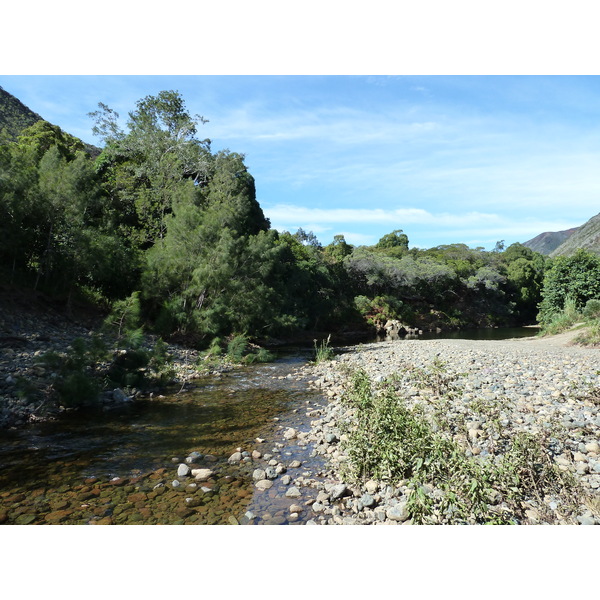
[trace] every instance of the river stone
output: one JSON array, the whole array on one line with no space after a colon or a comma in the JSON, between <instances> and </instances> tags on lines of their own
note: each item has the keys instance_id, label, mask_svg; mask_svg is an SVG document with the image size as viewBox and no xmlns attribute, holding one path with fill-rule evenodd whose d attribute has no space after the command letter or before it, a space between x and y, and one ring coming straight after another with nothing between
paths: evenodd
<instances>
[{"instance_id":1,"label":"river stone","mask_svg":"<svg viewBox=\"0 0 600 600\"><path fill-rule=\"evenodd\" d=\"M265 470L265 474L266 478L272 480L276 479L278 475L276 470L273 466L268 466Z\"/></svg>"},{"instance_id":2,"label":"river stone","mask_svg":"<svg viewBox=\"0 0 600 600\"><path fill-rule=\"evenodd\" d=\"M265 470L258 468L253 471L253 479L256 481L264 480L266 477Z\"/></svg>"},{"instance_id":3,"label":"river stone","mask_svg":"<svg viewBox=\"0 0 600 600\"><path fill-rule=\"evenodd\" d=\"M288 497L293 498L297 498L301 496L301 493L296 486L291 486L286 492L285 496Z\"/></svg>"},{"instance_id":4,"label":"river stone","mask_svg":"<svg viewBox=\"0 0 600 600\"><path fill-rule=\"evenodd\" d=\"M585 444L585 448L588 453L600 453L600 445L596 442L593 442Z\"/></svg>"},{"instance_id":5,"label":"river stone","mask_svg":"<svg viewBox=\"0 0 600 600\"><path fill-rule=\"evenodd\" d=\"M291 476L289 475L284 475L281 479L281 483L286 486L290 484L291 482Z\"/></svg>"},{"instance_id":6,"label":"river stone","mask_svg":"<svg viewBox=\"0 0 600 600\"><path fill-rule=\"evenodd\" d=\"M193 469L191 472L192 476L194 476L197 481L206 481L215 473L210 469L202 468L204 469Z\"/></svg>"},{"instance_id":7,"label":"river stone","mask_svg":"<svg viewBox=\"0 0 600 600\"><path fill-rule=\"evenodd\" d=\"M292 513L299 513L303 512L303 507L297 504L292 504L289 508L289 512Z\"/></svg>"},{"instance_id":8,"label":"river stone","mask_svg":"<svg viewBox=\"0 0 600 600\"><path fill-rule=\"evenodd\" d=\"M341 483L332 487L330 491L330 497L331 501L333 501L342 497L346 494L347 490L347 486L345 484Z\"/></svg>"},{"instance_id":9,"label":"river stone","mask_svg":"<svg viewBox=\"0 0 600 600\"><path fill-rule=\"evenodd\" d=\"M594 518L590 516L579 516L578 515L577 520L581 525L594 525L596 522Z\"/></svg>"},{"instance_id":10,"label":"river stone","mask_svg":"<svg viewBox=\"0 0 600 600\"><path fill-rule=\"evenodd\" d=\"M409 519L410 515L407 509L407 501L402 501L386 510L386 517L391 520L403 522Z\"/></svg>"},{"instance_id":11,"label":"river stone","mask_svg":"<svg viewBox=\"0 0 600 600\"><path fill-rule=\"evenodd\" d=\"M284 439L289 440L293 439L297 436L296 431L294 428L287 428L283 435Z\"/></svg>"},{"instance_id":12,"label":"river stone","mask_svg":"<svg viewBox=\"0 0 600 600\"><path fill-rule=\"evenodd\" d=\"M366 482L365 487L366 490L368 494L372 494L371 495L376 493L379 487L378 481L370 480Z\"/></svg>"},{"instance_id":13,"label":"river stone","mask_svg":"<svg viewBox=\"0 0 600 600\"><path fill-rule=\"evenodd\" d=\"M179 477L185 477L189 476L190 472L190 468L187 464L182 463L178 466L177 475Z\"/></svg>"},{"instance_id":14,"label":"river stone","mask_svg":"<svg viewBox=\"0 0 600 600\"><path fill-rule=\"evenodd\" d=\"M228 462L230 464L238 463L242 460L242 456L241 452L235 452L229 457Z\"/></svg>"},{"instance_id":15,"label":"river stone","mask_svg":"<svg viewBox=\"0 0 600 600\"><path fill-rule=\"evenodd\" d=\"M129 400L129 397L119 388L117 388L113 390L112 395L113 400L117 402L125 402Z\"/></svg>"},{"instance_id":16,"label":"river stone","mask_svg":"<svg viewBox=\"0 0 600 600\"><path fill-rule=\"evenodd\" d=\"M289 468L298 468L303 464L298 460L294 460L289 464Z\"/></svg>"},{"instance_id":17,"label":"river stone","mask_svg":"<svg viewBox=\"0 0 600 600\"><path fill-rule=\"evenodd\" d=\"M272 487L273 485L273 481L266 479L262 479L264 480L260 480L255 483L256 488L260 490L266 490Z\"/></svg>"},{"instance_id":18,"label":"river stone","mask_svg":"<svg viewBox=\"0 0 600 600\"><path fill-rule=\"evenodd\" d=\"M363 494L360 498L360 501L364 507L370 508L371 507L375 504L375 500L370 494L366 493L367 494Z\"/></svg>"}]
</instances>

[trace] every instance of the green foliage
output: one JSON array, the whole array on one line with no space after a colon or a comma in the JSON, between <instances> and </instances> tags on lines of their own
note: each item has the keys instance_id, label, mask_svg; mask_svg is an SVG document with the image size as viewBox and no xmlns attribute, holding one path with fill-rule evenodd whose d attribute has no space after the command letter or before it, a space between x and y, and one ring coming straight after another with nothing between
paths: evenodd
<instances>
[{"instance_id":1,"label":"green foliage","mask_svg":"<svg viewBox=\"0 0 600 600\"><path fill-rule=\"evenodd\" d=\"M551 261L550 266L545 275L542 292L542 301L539 307L538 321L543 325L549 322L564 309L567 297L571 297L577 310L582 310L588 300L600 298L600 256L581 249L574 254L567 257L561 256Z\"/></svg>"},{"instance_id":2,"label":"green foliage","mask_svg":"<svg viewBox=\"0 0 600 600\"><path fill-rule=\"evenodd\" d=\"M396 230L383 236L373 248L374 251L383 253L389 256L397 258L401 258L408 250L409 241L407 235L403 233L401 229L400 230Z\"/></svg>"},{"instance_id":3,"label":"green foliage","mask_svg":"<svg viewBox=\"0 0 600 600\"><path fill-rule=\"evenodd\" d=\"M419 404L410 406L395 390L394 381L385 382L376 389L364 371L353 372L344 402L353 411L354 417L347 423L345 448L348 454L344 476L351 481L364 481L372 478L394 484L402 481L413 489L406 506L414 523L440 522L431 520L435 511L445 523L514 523L524 517L524 501L533 498L541 502L546 494L555 494L567 506L574 507L580 500L576 482L554 464L547 446L550 433L541 437L523 433L500 440L492 451L504 450L497 460L483 461L466 454L465 449L454 438L461 425L450 419L437 420L435 430ZM436 402L450 401L456 390L456 376L444 373L445 365L438 362L415 376L432 387ZM503 405L475 402L470 406L474 412L464 418L472 418L483 411L490 420L499 421ZM423 484L438 487L438 495L432 496L424 491ZM502 437L504 430L500 427L488 433ZM497 502L491 502L494 496L501 498L505 508L500 509Z\"/></svg>"},{"instance_id":4,"label":"green foliage","mask_svg":"<svg viewBox=\"0 0 600 600\"><path fill-rule=\"evenodd\" d=\"M141 313L140 300L140 292L136 291L131 294L128 298L114 302L110 314L104 319L104 329L112 332L116 335L117 339L121 339L126 334L139 330Z\"/></svg>"},{"instance_id":5,"label":"green foliage","mask_svg":"<svg viewBox=\"0 0 600 600\"><path fill-rule=\"evenodd\" d=\"M577 309L577 302L575 298L569 295L565 298L564 307L561 312L553 314L551 319L543 323L540 329L540 335L556 335L570 328L581 319L581 315Z\"/></svg>"},{"instance_id":6,"label":"green foliage","mask_svg":"<svg viewBox=\"0 0 600 600\"><path fill-rule=\"evenodd\" d=\"M317 339L313 340L314 346L314 358L313 360L314 364L319 364L323 362L331 360L334 356L333 348L329 346L331 337L330 334L326 340L322 340L318 346L317 343Z\"/></svg>"},{"instance_id":7,"label":"green foliage","mask_svg":"<svg viewBox=\"0 0 600 600\"><path fill-rule=\"evenodd\" d=\"M373 325L382 325L387 321L393 319L398 319L402 317L404 305L402 301L392 296L377 296L370 301L366 296L357 296L354 300L354 304L359 313L363 316L368 324Z\"/></svg>"},{"instance_id":8,"label":"green foliage","mask_svg":"<svg viewBox=\"0 0 600 600\"><path fill-rule=\"evenodd\" d=\"M109 357L105 343L100 336L93 336L89 339L77 338L72 342L70 349L67 353L60 354L53 352L46 353L40 357L40 363L54 370L58 376L52 386L60 405L70 408L92 405L98 401L98 397L101 387L98 366Z\"/></svg>"},{"instance_id":9,"label":"green foliage","mask_svg":"<svg viewBox=\"0 0 600 600\"><path fill-rule=\"evenodd\" d=\"M600 299L594 298L588 300L582 312L583 316L587 319L596 319L600 318Z\"/></svg>"},{"instance_id":10,"label":"green foliage","mask_svg":"<svg viewBox=\"0 0 600 600\"><path fill-rule=\"evenodd\" d=\"M244 355L248 347L248 340L247 336L243 335L234 335L227 344L227 353L231 360L235 362L241 362Z\"/></svg>"},{"instance_id":11,"label":"green foliage","mask_svg":"<svg viewBox=\"0 0 600 600\"><path fill-rule=\"evenodd\" d=\"M243 155L227 150L212 152L210 140L197 136L205 118L190 114L179 92L163 91L138 101L122 129L116 112L103 104L91 116L95 123L93 131L105 141L100 156L92 160L77 139L42 121L31 123L15 141L8 132L0 137L0 274L6 281L24 284L71 303L80 298L91 300L112 310L106 327L120 338L122 346L133 349L141 345L142 332L125 319L146 323L158 334L202 348L214 337L224 338L242 330L251 340L292 334L301 329L314 331L367 326L395 317L412 326L479 326L531 320L539 301L543 268L538 255L520 245L488 252L458 244L424 250L408 248L408 237L399 228L384 236L372 247L353 247L339 234L323 249L313 233L299 230L294 235L273 231L256 198L256 184L245 164Z\"/></svg>"}]
</instances>

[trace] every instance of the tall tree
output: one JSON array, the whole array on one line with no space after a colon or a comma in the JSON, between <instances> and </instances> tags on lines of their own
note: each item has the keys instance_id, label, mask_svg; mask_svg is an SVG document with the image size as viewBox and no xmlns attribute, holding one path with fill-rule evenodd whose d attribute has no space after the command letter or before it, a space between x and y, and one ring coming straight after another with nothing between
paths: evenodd
<instances>
[{"instance_id":1,"label":"tall tree","mask_svg":"<svg viewBox=\"0 0 600 600\"><path fill-rule=\"evenodd\" d=\"M138 101L135 110L129 113L126 132L118 124L119 114L100 102L98 111L89 114L95 121L94 133L104 139L106 147L98 162L100 170L106 174L109 192L114 202L126 205L125 213L130 216L134 215L140 245L147 248L158 239L163 238L166 232L166 217L172 210L173 201L186 181L191 179L196 185L205 184L211 176L212 158L209 139L200 140L196 137L197 125L208 122L202 117L190 115L180 94L174 91L162 91L156 96L148 96Z\"/></svg>"}]
</instances>

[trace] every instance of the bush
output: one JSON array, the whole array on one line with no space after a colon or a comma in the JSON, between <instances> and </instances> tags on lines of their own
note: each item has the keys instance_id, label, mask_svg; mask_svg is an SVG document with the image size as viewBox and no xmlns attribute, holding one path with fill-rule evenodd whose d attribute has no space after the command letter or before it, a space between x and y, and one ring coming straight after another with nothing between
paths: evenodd
<instances>
[{"instance_id":1,"label":"bush","mask_svg":"<svg viewBox=\"0 0 600 600\"><path fill-rule=\"evenodd\" d=\"M594 299L587 300L587 302L582 312L583 316L588 320L600 318L600 299Z\"/></svg>"},{"instance_id":2,"label":"bush","mask_svg":"<svg viewBox=\"0 0 600 600\"><path fill-rule=\"evenodd\" d=\"M334 353L333 349L329 345L331 336L329 334L327 340L323 340L319 346L317 346L317 339L313 340L314 344L314 364L318 364L322 362L330 360L334 357Z\"/></svg>"},{"instance_id":3,"label":"bush","mask_svg":"<svg viewBox=\"0 0 600 600\"><path fill-rule=\"evenodd\" d=\"M227 345L227 355L232 361L237 363L241 362L248 347L248 340L246 336L242 334L238 335L234 335L230 340Z\"/></svg>"},{"instance_id":4,"label":"bush","mask_svg":"<svg viewBox=\"0 0 600 600\"><path fill-rule=\"evenodd\" d=\"M494 456L494 460L481 460L466 453L466 447L460 444L454 434L465 427L448 419L428 419L421 404L411 405L395 391L393 381L374 386L365 372L360 370L352 375L348 392L343 401L352 411L354 416L345 426L346 440L343 444L349 459L343 463L343 477L358 483L372 478L392 484L402 481L412 490L406 506L414 523L438 522L455 523L515 523L526 517L525 510L529 499L539 500L548 494L557 496L566 508L574 509L581 501L581 491L570 474L561 471L554 463L548 446L550 433L540 436L521 432L509 437L502 428L490 428L489 435L500 437L493 453L502 447L504 454ZM445 365L438 363L428 370L432 375L417 374L415 383L426 383L434 392L433 402L442 404L452 399L458 388L453 375L440 377ZM467 420L485 412L487 422L499 421L504 403L485 404L482 400L473 402ZM425 484L432 485L439 489L437 495L426 495L421 487ZM503 505L500 509L489 501L494 496L503 498Z\"/></svg>"},{"instance_id":5,"label":"bush","mask_svg":"<svg viewBox=\"0 0 600 600\"><path fill-rule=\"evenodd\" d=\"M555 335L564 331L572 327L581 317L580 313L577 311L575 298L571 296L568 296L565 301L563 310L549 317L547 321L541 325L540 335Z\"/></svg>"},{"instance_id":6,"label":"bush","mask_svg":"<svg viewBox=\"0 0 600 600\"><path fill-rule=\"evenodd\" d=\"M576 253L568 257L559 257L554 260L545 275L542 293L542 301L539 306L538 321L543 325L549 323L559 314L567 308L567 299L571 298L576 310L582 310L588 300L600 298L600 257L580 248Z\"/></svg>"}]
</instances>

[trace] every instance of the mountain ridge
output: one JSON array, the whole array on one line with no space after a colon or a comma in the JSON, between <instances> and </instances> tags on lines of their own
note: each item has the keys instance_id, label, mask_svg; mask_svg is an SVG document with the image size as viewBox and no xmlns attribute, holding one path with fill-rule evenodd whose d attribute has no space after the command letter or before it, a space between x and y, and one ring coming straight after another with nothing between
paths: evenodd
<instances>
[{"instance_id":1,"label":"mountain ridge","mask_svg":"<svg viewBox=\"0 0 600 600\"><path fill-rule=\"evenodd\" d=\"M0 131L4 131L7 136L12 140L16 140L23 130L33 125L39 121L48 121L33 111L20 100L0 86ZM102 151L97 147L80 140L88 154L93 157L98 156Z\"/></svg>"},{"instance_id":2,"label":"mountain ridge","mask_svg":"<svg viewBox=\"0 0 600 600\"><path fill-rule=\"evenodd\" d=\"M579 249L583 249L600 255L600 213L591 218L584 224L580 227L559 246L548 255L552 258L559 256L569 256L575 253Z\"/></svg>"},{"instance_id":3,"label":"mountain ridge","mask_svg":"<svg viewBox=\"0 0 600 600\"><path fill-rule=\"evenodd\" d=\"M555 232L545 232L523 243L523 245L538 253L545 255L549 255L574 234L580 227L571 228L571 229Z\"/></svg>"}]
</instances>

